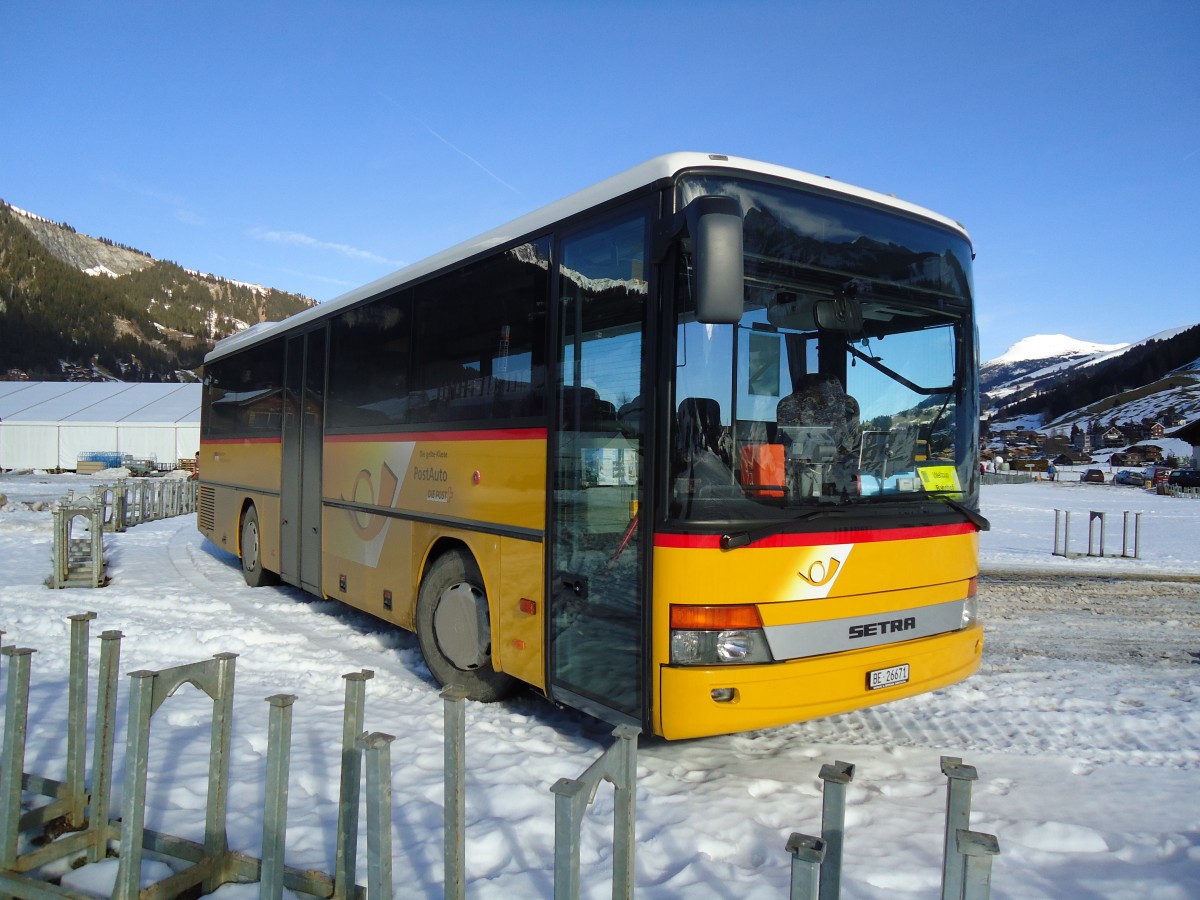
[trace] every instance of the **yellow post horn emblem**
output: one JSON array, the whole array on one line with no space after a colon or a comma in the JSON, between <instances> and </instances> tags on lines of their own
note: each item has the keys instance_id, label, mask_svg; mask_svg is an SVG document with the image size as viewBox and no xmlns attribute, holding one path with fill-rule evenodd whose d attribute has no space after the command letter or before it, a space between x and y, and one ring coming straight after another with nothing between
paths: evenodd
<instances>
[{"instance_id":1,"label":"yellow post horn emblem","mask_svg":"<svg viewBox=\"0 0 1200 900\"><path fill-rule=\"evenodd\" d=\"M797 573L800 578L810 585L817 587L823 586L833 580L837 573L841 562L832 556L827 564L821 560L814 560L809 567L807 573L802 571Z\"/></svg>"}]
</instances>

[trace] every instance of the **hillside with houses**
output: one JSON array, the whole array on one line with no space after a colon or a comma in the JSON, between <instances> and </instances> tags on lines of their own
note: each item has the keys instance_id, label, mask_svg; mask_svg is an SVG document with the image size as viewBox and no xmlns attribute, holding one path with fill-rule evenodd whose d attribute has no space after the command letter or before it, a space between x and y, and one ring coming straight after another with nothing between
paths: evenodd
<instances>
[{"instance_id":1,"label":"hillside with houses","mask_svg":"<svg viewBox=\"0 0 1200 900\"><path fill-rule=\"evenodd\" d=\"M1136 343L1115 346L1090 345L1062 336L1037 336L1021 342L1001 357L981 367L982 396L981 445L985 465L994 466L997 457L1013 471L1046 471L1051 466L1084 466L1095 464L1136 469L1156 464L1171 466L1196 465L1195 447L1200 444L1200 326L1188 326L1161 333ZM1079 406L1066 408L1065 397L1079 397Z\"/></svg>"}]
</instances>

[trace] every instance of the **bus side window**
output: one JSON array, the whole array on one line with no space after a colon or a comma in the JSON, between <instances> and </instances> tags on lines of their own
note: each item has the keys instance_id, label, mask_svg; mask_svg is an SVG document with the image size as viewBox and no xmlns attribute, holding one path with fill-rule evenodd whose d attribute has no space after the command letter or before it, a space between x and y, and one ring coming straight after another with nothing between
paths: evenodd
<instances>
[{"instance_id":1,"label":"bus side window","mask_svg":"<svg viewBox=\"0 0 1200 900\"><path fill-rule=\"evenodd\" d=\"M542 415L545 378L542 336L548 292L548 241L537 241L485 259L416 287L411 389L425 404L426 421L484 423Z\"/></svg>"}]
</instances>

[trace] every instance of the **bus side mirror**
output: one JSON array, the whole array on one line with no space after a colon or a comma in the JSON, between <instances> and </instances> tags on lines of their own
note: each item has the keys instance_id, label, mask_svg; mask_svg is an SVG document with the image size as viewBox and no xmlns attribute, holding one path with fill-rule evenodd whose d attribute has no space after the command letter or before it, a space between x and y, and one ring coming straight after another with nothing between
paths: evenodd
<instances>
[{"instance_id":1,"label":"bus side mirror","mask_svg":"<svg viewBox=\"0 0 1200 900\"><path fill-rule=\"evenodd\" d=\"M685 210L687 229L692 241L695 270L697 321L707 324L738 324L743 310L743 264L742 211L736 198L721 196L700 196L690 202Z\"/></svg>"}]
</instances>

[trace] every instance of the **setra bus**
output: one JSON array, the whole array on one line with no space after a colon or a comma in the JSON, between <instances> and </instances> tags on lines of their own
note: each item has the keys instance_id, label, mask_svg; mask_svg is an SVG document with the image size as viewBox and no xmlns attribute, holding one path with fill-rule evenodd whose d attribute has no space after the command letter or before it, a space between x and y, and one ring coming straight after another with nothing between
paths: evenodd
<instances>
[{"instance_id":1,"label":"setra bus","mask_svg":"<svg viewBox=\"0 0 1200 900\"><path fill-rule=\"evenodd\" d=\"M667 154L281 323L263 323L219 342L204 362L198 527L212 542L239 555L249 585L281 580L415 631L433 678L487 701L529 684L553 701L673 739L734 732L806 720L936 689L970 676L980 665L984 634L975 607L979 513L977 337L973 311L970 238L961 224L910 203L797 170L719 155Z\"/></svg>"}]
</instances>

